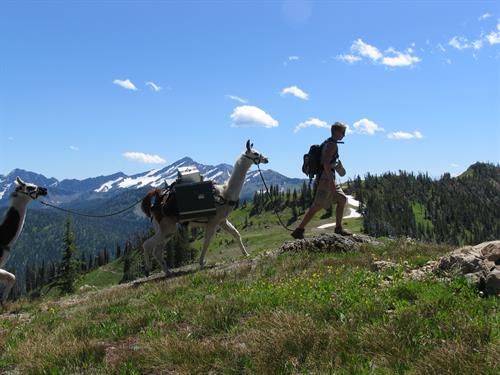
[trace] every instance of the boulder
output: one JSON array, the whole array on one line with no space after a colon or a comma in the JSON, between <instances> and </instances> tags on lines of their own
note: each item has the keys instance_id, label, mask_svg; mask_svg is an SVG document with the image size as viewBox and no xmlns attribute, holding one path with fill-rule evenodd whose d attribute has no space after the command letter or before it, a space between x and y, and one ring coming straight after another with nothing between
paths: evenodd
<instances>
[{"instance_id":1,"label":"boulder","mask_svg":"<svg viewBox=\"0 0 500 375\"><path fill-rule=\"evenodd\" d=\"M490 272L487 276L485 282L485 293L489 295L500 295L500 269L498 268Z\"/></svg>"},{"instance_id":2,"label":"boulder","mask_svg":"<svg viewBox=\"0 0 500 375\"><path fill-rule=\"evenodd\" d=\"M483 257L487 260L491 262L493 262L497 265L500 265L500 241L493 241L491 242L485 243L481 250L480 250Z\"/></svg>"},{"instance_id":3,"label":"boulder","mask_svg":"<svg viewBox=\"0 0 500 375\"><path fill-rule=\"evenodd\" d=\"M464 276L474 285L488 295L496 295L500 293L500 283L499 279L500 273L500 241L485 242L475 246L468 246L457 249L440 259L438 263L437 269L445 272L458 273Z\"/></svg>"},{"instance_id":4,"label":"boulder","mask_svg":"<svg viewBox=\"0 0 500 375\"><path fill-rule=\"evenodd\" d=\"M303 239L290 241L285 242L278 250L278 254L291 251L296 252L345 252L352 251L358 248L361 244L366 243L381 244L369 237L364 235L355 234L351 236L343 236L333 233L331 234L323 234L317 237Z\"/></svg>"}]
</instances>

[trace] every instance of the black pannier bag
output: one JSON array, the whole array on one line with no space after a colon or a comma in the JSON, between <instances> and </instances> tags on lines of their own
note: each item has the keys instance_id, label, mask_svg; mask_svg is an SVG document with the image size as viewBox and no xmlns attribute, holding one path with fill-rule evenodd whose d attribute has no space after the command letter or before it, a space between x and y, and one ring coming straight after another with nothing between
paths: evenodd
<instances>
[{"instance_id":1,"label":"black pannier bag","mask_svg":"<svg viewBox=\"0 0 500 375\"><path fill-rule=\"evenodd\" d=\"M214 197L214 189L212 181L206 181L202 182L174 184L173 191L177 205L178 221L187 221L191 219L211 217L216 214L216 209Z\"/></svg>"}]
</instances>

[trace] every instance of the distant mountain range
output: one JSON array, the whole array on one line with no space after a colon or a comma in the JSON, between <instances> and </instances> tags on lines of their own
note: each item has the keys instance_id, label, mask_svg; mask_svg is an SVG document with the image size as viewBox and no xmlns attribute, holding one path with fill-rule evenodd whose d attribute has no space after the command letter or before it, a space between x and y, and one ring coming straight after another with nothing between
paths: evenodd
<instances>
[{"instance_id":1,"label":"distant mountain range","mask_svg":"<svg viewBox=\"0 0 500 375\"><path fill-rule=\"evenodd\" d=\"M148 171L130 176L120 172L111 175L88 178L83 180L67 179L60 181L54 178L49 178L37 173L20 169L15 169L6 176L0 175L0 207L8 204L10 194L14 189L16 175L24 180L48 188L49 194L47 198L50 202L68 207L85 205L85 202L92 203L96 200L102 202L126 191L138 191L143 192L144 188L161 187L166 183L171 184L177 177L177 168L185 166L196 166L206 180L213 180L216 184L221 184L228 180L234 168L227 164L221 164L214 166L200 164L187 156L161 169ZM277 185L284 189L300 187L304 179L290 178L272 170L263 170L263 174L267 184ZM262 182L257 170L250 170L247 175L241 198L246 199L250 198L254 192L263 188Z\"/></svg>"}]
</instances>

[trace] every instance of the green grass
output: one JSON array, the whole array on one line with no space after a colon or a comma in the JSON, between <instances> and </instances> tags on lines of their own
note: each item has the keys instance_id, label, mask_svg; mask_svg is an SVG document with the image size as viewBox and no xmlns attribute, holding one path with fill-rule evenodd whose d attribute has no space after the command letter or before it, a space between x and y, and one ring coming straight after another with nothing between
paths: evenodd
<instances>
[{"instance_id":1,"label":"green grass","mask_svg":"<svg viewBox=\"0 0 500 375\"><path fill-rule=\"evenodd\" d=\"M85 274L80 277L75 284L76 290L84 286L90 286L94 287L99 288L107 287L111 285L115 285L119 283L123 276L123 262L122 258L101 267L91 272Z\"/></svg>"},{"instance_id":2,"label":"green grass","mask_svg":"<svg viewBox=\"0 0 500 375\"><path fill-rule=\"evenodd\" d=\"M159 373L204 374L208 373L247 374L497 374L500 342L497 298L483 298L461 278L446 282L430 277L419 282L403 278L404 262L418 264L449 251L448 247L402 241L387 241L384 246L365 245L350 253L288 253L275 258L265 258L254 265L243 266L230 271L205 270L170 279L80 294L80 303L68 297L31 303L22 301L8 308L13 313L0 320L0 370L28 374L148 374ZM369 265L375 258L396 261L402 266L380 273L369 272ZM255 246L265 239L250 229L246 234L246 240ZM281 241L281 234L269 229L275 241ZM278 246L269 239L265 247Z\"/></svg>"},{"instance_id":3,"label":"green grass","mask_svg":"<svg viewBox=\"0 0 500 375\"><path fill-rule=\"evenodd\" d=\"M460 277L447 283L432 276L418 282L402 277L405 269L422 265L448 252L448 246L381 239L382 245L364 245L349 253L288 253L275 258L268 258L228 271L213 269L199 271L193 266L187 267L195 271L184 276L153 281L135 286L128 285L104 289L120 281L122 264L119 260L81 277L76 286L94 285L93 291L80 291L77 296L51 297L33 302L22 300L10 305L0 319L0 372L30 374L154 374L158 373L199 374L213 373L242 374L497 374L500 342L498 298L483 298ZM231 220L239 228L252 257L265 251L274 249L290 238L289 233L279 226L273 213L267 212L252 218L252 225L242 230L247 208L234 212ZM240 249L225 233L218 233L209 249L208 264L240 259ZM376 260L388 260L398 263L397 267L378 273L370 272L370 263ZM313 229L334 219L319 219L320 213L307 228L306 237L334 231ZM360 219L348 219L344 225L355 233L361 229Z\"/></svg>"},{"instance_id":4,"label":"green grass","mask_svg":"<svg viewBox=\"0 0 500 375\"><path fill-rule=\"evenodd\" d=\"M412 204L413 216L414 214L415 221L417 226L422 224L422 227L427 228L429 232L433 232L432 231L434 227L432 221L426 217L426 212L425 207L421 204L417 202Z\"/></svg>"}]
</instances>

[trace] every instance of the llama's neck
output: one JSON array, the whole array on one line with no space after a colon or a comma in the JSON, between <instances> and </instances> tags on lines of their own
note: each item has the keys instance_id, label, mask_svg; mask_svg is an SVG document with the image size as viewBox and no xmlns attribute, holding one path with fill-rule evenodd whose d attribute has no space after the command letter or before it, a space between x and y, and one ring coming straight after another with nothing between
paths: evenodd
<instances>
[{"instance_id":1,"label":"llama's neck","mask_svg":"<svg viewBox=\"0 0 500 375\"><path fill-rule=\"evenodd\" d=\"M30 200L27 196L21 195L17 195L19 196L13 197L11 199L11 207L15 208L18 211L21 218L23 221L26 214L28 204Z\"/></svg>"},{"instance_id":2,"label":"llama's neck","mask_svg":"<svg viewBox=\"0 0 500 375\"><path fill-rule=\"evenodd\" d=\"M10 207L7 212L5 219L6 222L2 223L2 227L6 224L5 228L6 232L2 233L4 237L0 246L5 246L8 248L12 246L17 240L22 230L25 221L27 206L30 200L28 197L18 195L11 198L11 203Z\"/></svg>"},{"instance_id":3,"label":"llama's neck","mask_svg":"<svg viewBox=\"0 0 500 375\"><path fill-rule=\"evenodd\" d=\"M252 164L252 161L242 155L236 162L234 166L233 172L227 184L224 195L227 200L237 201L238 199L244 183L246 175Z\"/></svg>"}]
</instances>

